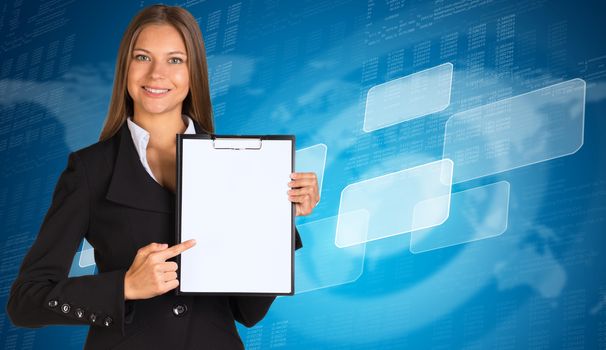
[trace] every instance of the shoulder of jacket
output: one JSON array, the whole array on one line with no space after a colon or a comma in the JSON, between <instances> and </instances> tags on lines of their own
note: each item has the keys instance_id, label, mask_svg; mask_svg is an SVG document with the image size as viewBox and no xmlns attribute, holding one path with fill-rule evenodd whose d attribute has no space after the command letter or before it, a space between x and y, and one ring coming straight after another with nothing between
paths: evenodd
<instances>
[{"instance_id":1,"label":"shoulder of jacket","mask_svg":"<svg viewBox=\"0 0 606 350\"><path fill-rule=\"evenodd\" d=\"M115 136L105 140L96 142L92 144L73 151L83 163L85 163L88 167L97 168L109 165L113 165L113 156L117 147L117 138Z\"/></svg>"}]
</instances>

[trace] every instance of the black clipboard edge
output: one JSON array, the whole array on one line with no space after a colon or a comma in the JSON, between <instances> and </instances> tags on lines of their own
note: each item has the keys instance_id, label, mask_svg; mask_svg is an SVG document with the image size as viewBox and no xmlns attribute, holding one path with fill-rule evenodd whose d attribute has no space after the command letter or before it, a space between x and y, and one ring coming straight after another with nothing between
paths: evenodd
<instances>
[{"instance_id":1,"label":"black clipboard edge","mask_svg":"<svg viewBox=\"0 0 606 350\"><path fill-rule=\"evenodd\" d=\"M291 153L291 173L295 172L295 157L296 151L295 146L296 136L284 134L278 135L236 135L232 134L228 135L208 134L176 134L176 144L177 148L176 153L176 180L175 213L175 226L176 244L181 243L181 218L182 212L181 208L182 176L183 139L204 139L227 138L246 138L251 139L258 138L262 140L289 140L292 142ZM187 292L181 291L181 283L174 290L174 294L180 296L210 296L214 295L221 296L291 296L295 295L294 277L295 271L295 223L296 209L295 204L291 202L291 292L282 293L248 292ZM181 279L180 270L181 262L181 254L174 257L179 267L177 270L177 277L180 282Z\"/></svg>"}]
</instances>

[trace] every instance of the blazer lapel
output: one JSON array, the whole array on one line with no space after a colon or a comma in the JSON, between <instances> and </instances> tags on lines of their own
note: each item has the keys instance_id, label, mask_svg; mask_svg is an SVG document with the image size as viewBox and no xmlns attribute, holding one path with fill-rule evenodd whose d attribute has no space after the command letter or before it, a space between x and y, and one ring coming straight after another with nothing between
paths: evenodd
<instances>
[{"instance_id":1,"label":"blazer lapel","mask_svg":"<svg viewBox=\"0 0 606 350\"><path fill-rule=\"evenodd\" d=\"M117 134L119 144L112 177L106 195L106 199L127 206L140 209L166 213L174 212L175 204L175 194L155 181L147 172L140 161L126 122L124 122ZM205 133L197 122L193 121L196 134Z\"/></svg>"},{"instance_id":2,"label":"blazer lapel","mask_svg":"<svg viewBox=\"0 0 606 350\"><path fill-rule=\"evenodd\" d=\"M119 140L117 140L119 145L111 180L106 195L106 199L127 206L140 209L161 212L170 213L174 205L174 195L170 191L159 184L149 175L141 163L136 150L126 122L124 122L118 133Z\"/></svg>"}]
</instances>

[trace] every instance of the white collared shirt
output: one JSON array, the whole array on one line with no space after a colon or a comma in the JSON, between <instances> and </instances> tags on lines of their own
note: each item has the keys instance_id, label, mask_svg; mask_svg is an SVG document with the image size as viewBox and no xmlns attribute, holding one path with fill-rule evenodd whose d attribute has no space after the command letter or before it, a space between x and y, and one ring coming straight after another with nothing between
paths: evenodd
<instances>
[{"instance_id":1,"label":"white collared shirt","mask_svg":"<svg viewBox=\"0 0 606 350\"><path fill-rule=\"evenodd\" d=\"M131 116L127 116L127 123L137 152L140 160L143 166L149 174L155 181L159 183L153 174L149 165L147 161L146 151L150 136L149 132L140 126L133 122ZM183 134L196 134L194 124L192 120L188 115L182 114L183 119L187 118L187 128Z\"/></svg>"}]
</instances>

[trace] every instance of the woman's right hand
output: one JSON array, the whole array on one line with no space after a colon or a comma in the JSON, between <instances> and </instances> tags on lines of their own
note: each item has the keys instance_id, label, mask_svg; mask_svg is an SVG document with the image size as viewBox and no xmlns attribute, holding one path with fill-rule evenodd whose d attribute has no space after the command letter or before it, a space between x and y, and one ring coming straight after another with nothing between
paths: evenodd
<instances>
[{"instance_id":1,"label":"woman's right hand","mask_svg":"<svg viewBox=\"0 0 606 350\"><path fill-rule=\"evenodd\" d=\"M142 299L146 299L161 295L177 287L179 284L176 271L178 267L176 262L166 260L178 255L184 251L194 246L196 242L194 239L186 241L168 248L167 244L152 243L139 249L132 264L125 275L124 288L124 294L125 300Z\"/></svg>"}]
</instances>

